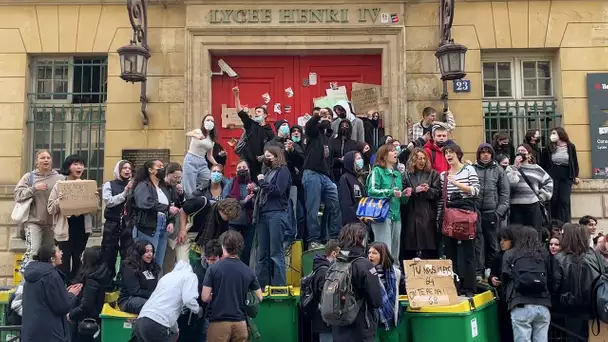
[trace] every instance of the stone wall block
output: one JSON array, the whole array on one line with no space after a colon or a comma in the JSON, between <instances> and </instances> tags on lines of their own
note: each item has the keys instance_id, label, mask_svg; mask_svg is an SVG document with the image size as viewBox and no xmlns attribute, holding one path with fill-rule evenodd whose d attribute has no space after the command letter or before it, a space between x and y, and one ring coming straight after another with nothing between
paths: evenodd
<instances>
[{"instance_id":1,"label":"stone wall block","mask_svg":"<svg viewBox=\"0 0 608 342\"><path fill-rule=\"evenodd\" d=\"M597 195L588 193L574 193L571 200L572 208L571 212L573 218L579 218L586 215L590 215L596 217L603 217L604 209L602 201L598 200Z\"/></svg>"}]
</instances>

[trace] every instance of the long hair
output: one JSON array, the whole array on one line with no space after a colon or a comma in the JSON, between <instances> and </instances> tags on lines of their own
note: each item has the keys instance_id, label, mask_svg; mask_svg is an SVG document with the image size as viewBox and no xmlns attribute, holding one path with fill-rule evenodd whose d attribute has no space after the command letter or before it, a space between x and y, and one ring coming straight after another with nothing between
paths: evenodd
<instances>
[{"instance_id":1,"label":"long hair","mask_svg":"<svg viewBox=\"0 0 608 342\"><path fill-rule=\"evenodd\" d=\"M201 131L206 138L208 136L214 143L216 140L216 133L215 126L211 131L207 131L204 126L205 119L208 117L213 117L213 115L212 114L208 114L204 116L201 122Z\"/></svg>"},{"instance_id":2,"label":"long hair","mask_svg":"<svg viewBox=\"0 0 608 342\"><path fill-rule=\"evenodd\" d=\"M156 159L152 159L148 160L142 165L138 167L133 178L133 189L134 189L136 185L150 177L150 173L148 170L153 167L158 160Z\"/></svg>"},{"instance_id":3,"label":"long hair","mask_svg":"<svg viewBox=\"0 0 608 342\"><path fill-rule=\"evenodd\" d=\"M82 265L78 275L76 278L76 282L78 283L82 282L91 277L95 273L99 274L103 274L104 270L107 271L107 266L102 257L101 246L93 246L85 249L82 256Z\"/></svg>"},{"instance_id":4,"label":"long hair","mask_svg":"<svg viewBox=\"0 0 608 342\"><path fill-rule=\"evenodd\" d=\"M571 144L569 136L563 127L556 127L551 131L555 131L557 133L559 140L567 144ZM549 151L553 153L557 150L557 142L550 142L548 147Z\"/></svg>"},{"instance_id":5,"label":"long hair","mask_svg":"<svg viewBox=\"0 0 608 342\"><path fill-rule=\"evenodd\" d=\"M287 165L285 154L284 150L277 146L273 145L269 145L263 150L272 154L275 158L273 165L274 168L279 168L282 166Z\"/></svg>"},{"instance_id":6,"label":"long hair","mask_svg":"<svg viewBox=\"0 0 608 342\"><path fill-rule=\"evenodd\" d=\"M526 133L524 138L524 142L530 145L532 145L531 141L534 136L535 136L537 131L539 131L540 130L532 129L528 129ZM536 144L539 144L540 142L541 141L537 141Z\"/></svg>"},{"instance_id":7,"label":"long hair","mask_svg":"<svg viewBox=\"0 0 608 342\"><path fill-rule=\"evenodd\" d=\"M426 152L423 148L417 147L411 151L411 153L406 164L406 170L407 172L412 173L416 172L416 164L418 157L419 153L423 155L425 159L425 165L423 169L424 172L430 172L432 168L430 161Z\"/></svg>"},{"instance_id":8,"label":"long hair","mask_svg":"<svg viewBox=\"0 0 608 342\"><path fill-rule=\"evenodd\" d=\"M567 254L571 254L576 257L582 257L588 251L589 235L586 227L579 224L568 223L564 225L563 230L562 238L560 242L561 252Z\"/></svg>"},{"instance_id":9,"label":"long hair","mask_svg":"<svg viewBox=\"0 0 608 342\"><path fill-rule=\"evenodd\" d=\"M70 168L72 164L75 164L80 163L86 166L85 160L81 156L74 154L67 157L66 157L62 164L61 168L60 173L66 176L70 176Z\"/></svg>"},{"instance_id":10,"label":"long hair","mask_svg":"<svg viewBox=\"0 0 608 342\"><path fill-rule=\"evenodd\" d=\"M126 266L140 272L147 271L151 272L156 278L160 272L160 267L153 258L149 264L143 261L142 256L145 254L147 246L151 246L154 254L155 250L153 244L146 240L138 240L133 243L128 250L128 255L122 263Z\"/></svg>"},{"instance_id":11,"label":"long hair","mask_svg":"<svg viewBox=\"0 0 608 342\"><path fill-rule=\"evenodd\" d=\"M380 265L384 270L391 269L395 261L393 257L389 251L388 246L383 242L373 242L369 247L370 249L373 248L379 253L380 257Z\"/></svg>"},{"instance_id":12,"label":"long hair","mask_svg":"<svg viewBox=\"0 0 608 342\"><path fill-rule=\"evenodd\" d=\"M389 153L396 150L395 146L390 143L386 143L379 148L376 153L375 164L374 166L378 166L384 168L388 167L387 166L387 158Z\"/></svg>"},{"instance_id":13,"label":"long hair","mask_svg":"<svg viewBox=\"0 0 608 342\"><path fill-rule=\"evenodd\" d=\"M539 235L537 230L532 227L524 226L513 230L514 234L514 242L513 249L518 251L521 254L534 257L539 260L542 260L543 256L542 253L543 247L539 239Z\"/></svg>"},{"instance_id":14,"label":"long hair","mask_svg":"<svg viewBox=\"0 0 608 342\"><path fill-rule=\"evenodd\" d=\"M353 223L343 226L339 235L339 240L338 238L340 248L344 250L348 250L354 247L358 246L363 247L366 233L366 227L361 223Z\"/></svg>"}]
</instances>

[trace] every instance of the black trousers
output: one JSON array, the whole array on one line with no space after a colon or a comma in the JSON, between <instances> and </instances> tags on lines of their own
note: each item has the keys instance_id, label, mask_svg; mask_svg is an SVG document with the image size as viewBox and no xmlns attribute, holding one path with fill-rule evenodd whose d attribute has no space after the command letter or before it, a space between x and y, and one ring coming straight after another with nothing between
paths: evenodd
<instances>
[{"instance_id":1,"label":"black trousers","mask_svg":"<svg viewBox=\"0 0 608 342\"><path fill-rule=\"evenodd\" d=\"M137 319L135 323L134 332L135 337L137 342L171 342L174 338L174 333L168 328L146 317L142 317Z\"/></svg>"},{"instance_id":2,"label":"black trousers","mask_svg":"<svg viewBox=\"0 0 608 342\"><path fill-rule=\"evenodd\" d=\"M539 233L539 237L541 236L542 228L542 214L540 204L541 203L537 202L532 204L511 204L511 215L510 213L511 224L519 224L534 227Z\"/></svg>"},{"instance_id":3,"label":"black trousers","mask_svg":"<svg viewBox=\"0 0 608 342\"><path fill-rule=\"evenodd\" d=\"M454 239L452 238L444 237L444 249L446 257L451 260L453 264L453 268L460 279L460 292L469 295L474 295L476 288L476 273L475 250L475 240L467 240L463 241Z\"/></svg>"},{"instance_id":4,"label":"black trousers","mask_svg":"<svg viewBox=\"0 0 608 342\"><path fill-rule=\"evenodd\" d=\"M89 236L82 227L75 227L69 226L69 241L58 241L57 244L63 253L62 258L62 264L58 268L65 276L66 282L69 284L79 272L81 265L81 257L86 247Z\"/></svg>"},{"instance_id":5,"label":"black trousers","mask_svg":"<svg viewBox=\"0 0 608 342\"><path fill-rule=\"evenodd\" d=\"M102 257L113 277L116 272L115 268L117 256L120 251L121 260L126 260L128 249L132 243L132 233L123 227L119 222L106 220L104 224L101 247L102 251Z\"/></svg>"},{"instance_id":6,"label":"black trousers","mask_svg":"<svg viewBox=\"0 0 608 342\"><path fill-rule=\"evenodd\" d=\"M492 267L492 262L499 250L498 241L498 233L499 221L495 212L487 212L482 214L481 215L481 223L482 231L476 236L475 243L475 254L477 262L476 269L476 273L483 276L484 270Z\"/></svg>"},{"instance_id":7,"label":"black trousers","mask_svg":"<svg viewBox=\"0 0 608 342\"><path fill-rule=\"evenodd\" d=\"M549 172L549 173L553 179L553 195L550 202L551 206L551 215L553 219L558 219L565 223L570 222L571 220L571 205L572 181L569 177L569 167L565 166L554 166Z\"/></svg>"}]
</instances>

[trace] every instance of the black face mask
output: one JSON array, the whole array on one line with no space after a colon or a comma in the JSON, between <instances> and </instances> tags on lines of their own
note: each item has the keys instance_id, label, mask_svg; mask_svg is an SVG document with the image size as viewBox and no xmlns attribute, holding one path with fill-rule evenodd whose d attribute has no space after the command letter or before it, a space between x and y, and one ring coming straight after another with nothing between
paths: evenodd
<instances>
[{"instance_id":1,"label":"black face mask","mask_svg":"<svg viewBox=\"0 0 608 342\"><path fill-rule=\"evenodd\" d=\"M446 142L441 142L437 141L436 144L438 147L444 147L446 144Z\"/></svg>"},{"instance_id":2,"label":"black face mask","mask_svg":"<svg viewBox=\"0 0 608 342\"><path fill-rule=\"evenodd\" d=\"M157 172L156 177L160 180L164 179L166 174L166 169L164 168L160 168L162 169L157 169Z\"/></svg>"},{"instance_id":3,"label":"black face mask","mask_svg":"<svg viewBox=\"0 0 608 342\"><path fill-rule=\"evenodd\" d=\"M528 154L518 153L517 156L519 156L523 159L521 160L527 160L528 158Z\"/></svg>"},{"instance_id":4,"label":"black face mask","mask_svg":"<svg viewBox=\"0 0 608 342\"><path fill-rule=\"evenodd\" d=\"M250 175L249 170L238 170L237 173L237 177L240 182L244 182L249 181L250 177Z\"/></svg>"},{"instance_id":5,"label":"black face mask","mask_svg":"<svg viewBox=\"0 0 608 342\"><path fill-rule=\"evenodd\" d=\"M345 127L341 127L339 130L339 132L341 136L345 136L349 135L349 128Z\"/></svg>"},{"instance_id":6,"label":"black face mask","mask_svg":"<svg viewBox=\"0 0 608 342\"><path fill-rule=\"evenodd\" d=\"M273 166L273 162L272 161L268 159L264 159L264 165L269 168L271 168Z\"/></svg>"}]
</instances>

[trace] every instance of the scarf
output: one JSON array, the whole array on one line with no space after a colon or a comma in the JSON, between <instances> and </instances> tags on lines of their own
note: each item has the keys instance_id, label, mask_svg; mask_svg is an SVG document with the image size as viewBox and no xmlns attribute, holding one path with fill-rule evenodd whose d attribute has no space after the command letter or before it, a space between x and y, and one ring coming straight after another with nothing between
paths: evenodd
<instances>
[{"instance_id":1,"label":"scarf","mask_svg":"<svg viewBox=\"0 0 608 342\"><path fill-rule=\"evenodd\" d=\"M384 324L386 330L390 330L396 323L394 318L395 314L395 307L397 290L396 287L396 274L392 266L388 269L382 270L383 273L379 273L380 279L382 299L382 305L377 309L379 314L380 321Z\"/></svg>"},{"instance_id":2,"label":"scarf","mask_svg":"<svg viewBox=\"0 0 608 342\"><path fill-rule=\"evenodd\" d=\"M241 192L240 187L241 184L238 178L239 177L234 177L229 193L229 197L232 198L236 199L238 201L242 200L241 196Z\"/></svg>"}]
</instances>

